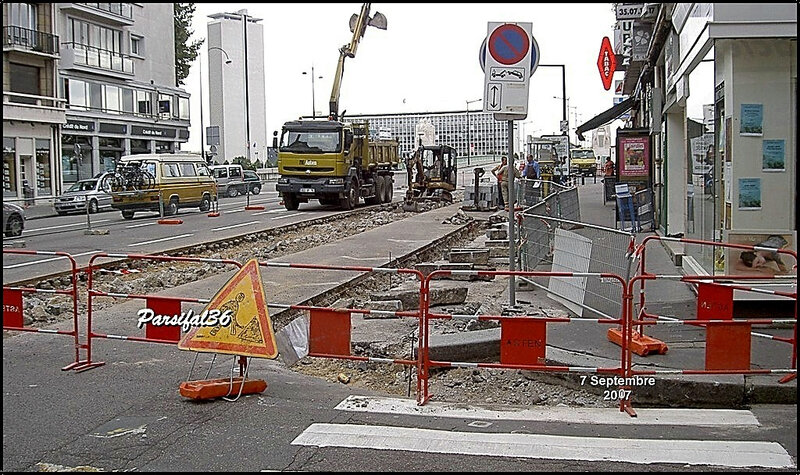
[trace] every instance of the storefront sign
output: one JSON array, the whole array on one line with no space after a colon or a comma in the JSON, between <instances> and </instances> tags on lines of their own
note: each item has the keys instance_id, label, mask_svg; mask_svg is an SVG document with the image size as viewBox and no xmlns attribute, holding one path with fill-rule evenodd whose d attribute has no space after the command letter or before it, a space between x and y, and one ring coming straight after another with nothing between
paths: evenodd
<instances>
[{"instance_id":1,"label":"storefront sign","mask_svg":"<svg viewBox=\"0 0 800 475\"><path fill-rule=\"evenodd\" d=\"M99 123L99 132L104 133L123 134L127 134L127 125L119 124L103 123Z\"/></svg>"},{"instance_id":2,"label":"storefront sign","mask_svg":"<svg viewBox=\"0 0 800 475\"><path fill-rule=\"evenodd\" d=\"M74 131L87 132L91 132L95 130L95 126L94 122L82 121L76 121L68 120L67 123L62 125L62 130Z\"/></svg>"},{"instance_id":3,"label":"storefront sign","mask_svg":"<svg viewBox=\"0 0 800 475\"><path fill-rule=\"evenodd\" d=\"M157 128L136 126L131 126L131 135L139 135L153 137L167 137L174 138L176 135L176 130L174 129Z\"/></svg>"}]
</instances>

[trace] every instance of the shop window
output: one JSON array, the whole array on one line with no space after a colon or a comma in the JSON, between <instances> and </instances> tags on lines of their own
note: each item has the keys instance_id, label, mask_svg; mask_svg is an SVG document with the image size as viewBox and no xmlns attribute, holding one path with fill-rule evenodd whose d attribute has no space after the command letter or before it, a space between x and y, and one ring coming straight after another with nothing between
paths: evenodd
<instances>
[{"instance_id":1,"label":"shop window","mask_svg":"<svg viewBox=\"0 0 800 475\"><path fill-rule=\"evenodd\" d=\"M51 153L50 140L40 139L36 139L35 143L36 149L36 181L37 195L52 195L52 190L51 164L50 159Z\"/></svg>"},{"instance_id":2,"label":"shop window","mask_svg":"<svg viewBox=\"0 0 800 475\"><path fill-rule=\"evenodd\" d=\"M8 137L3 137L3 188L4 196L15 196L17 191L16 180L15 139Z\"/></svg>"},{"instance_id":3,"label":"shop window","mask_svg":"<svg viewBox=\"0 0 800 475\"><path fill-rule=\"evenodd\" d=\"M151 153L150 147L150 143L148 140L134 139L130 139L130 154L147 154Z\"/></svg>"},{"instance_id":4,"label":"shop window","mask_svg":"<svg viewBox=\"0 0 800 475\"><path fill-rule=\"evenodd\" d=\"M94 174L92 159L92 150L91 139L88 137L71 135L62 135L62 179L63 183L73 183L79 180L92 178Z\"/></svg>"},{"instance_id":5,"label":"shop window","mask_svg":"<svg viewBox=\"0 0 800 475\"><path fill-rule=\"evenodd\" d=\"M173 146L172 142L155 141L155 147L156 153L172 153L173 151Z\"/></svg>"}]
</instances>

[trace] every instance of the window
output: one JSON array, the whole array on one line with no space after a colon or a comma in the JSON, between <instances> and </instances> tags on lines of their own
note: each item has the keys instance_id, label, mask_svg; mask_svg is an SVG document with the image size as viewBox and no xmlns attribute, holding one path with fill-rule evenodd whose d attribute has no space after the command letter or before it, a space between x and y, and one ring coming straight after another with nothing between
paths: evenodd
<instances>
[{"instance_id":1,"label":"window","mask_svg":"<svg viewBox=\"0 0 800 475\"><path fill-rule=\"evenodd\" d=\"M231 167L230 172L230 176L231 178L238 177L242 177L241 170L239 167Z\"/></svg>"},{"instance_id":2,"label":"window","mask_svg":"<svg viewBox=\"0 0 800 475\"><path fill-rule=\"evenodd\" d=\"M121 91L121 106L123 112L130 113L134 113L134 94L132 89L122 88Z\"/></svg>"},{"instance_id":3,"label":"window","mask_svg":"<svg viewBox=\"0 0 800 475\"><path fill-rule=\"evenodd\" d=\"M167 177L177 177L181 176L180 173L180 168L178 163L162 163L162 176Z\"/></svg>"},{"instance_id":4,"label":"window","mask_svg":"<svg viewBox=\"0 0 800 475\"><path fill-rule=\"evenodd\" d=\"M150 92L146 91L136 91L137 109L137 113L147 115L152 115L152 105L151 101Z\"/></svg>"},{"instance_id":5,"label":"window","mask_svg":"<svg viewBox=\"0 0 800 475\"><path fill-rule=\"evenodd\" d=\"M15 139L12 137L3 137L3 196L15 196L17 188L16 181Z\"/></svg>"},{"instance_id":6,"label":"window","mask_svg":"<svg viewBox=\"0 0 800 475\"><path fill-rule=\"evenodd\" d=\"M101 84L89 83L89 108L97 110L101 110L103 106L102 99L103 93Z\"/></svg>"},{"instance_id":7,"label":"window","mask_svg":"<svg viewBox=\"0 0 800 475\"><path fill-rule=\"evenodd\" d=\"M198 177L199 176L211 176L211 172L207 166L203 164L198 163L196 164L195 164Z\"/></svg>"},{"instance_id":8,"label":"window","mask_svg":"<svg viewBox=\"0 0 800 475\"><path fill-rule=\"evenodd\" d=\"M130 139L130 154L146 154L150 153L150 143L148 140L136 139Z\"/></svg>"},{"instance_id":9,"label":"window","mask_svg":"<svg viewBox=\"0 0 800 475\"><path fill-rule=\"evenodd\" d=\"M11 3L9 4L10 25L31 30L37 30L37 21L36 8L35 4L29 3Z\"/></svg>"},{"instance_id":10,"label":"window","mask_svg":"<svg viewBox=\"0 0 800 475\"><path fill-rule=\"evenodd\" d=\"M178 98L179 112L179 119L190 120L190 111L189 98L181 97Z\"/></svg>"},{"instance_id":11,"label":"window","mask_svg":"<svg viewBox=\"0 0 800 475\"><path fill-rule=\"evenodd\" d=\"M143 40L141 37L131 36L130 51L131 55L142 56L143 54Z\"/></svg>"},{"instance_id":12,"label":"window","mask_svg":"<svg viewBox=\"0 0 800 475\"><path fill-rule=\"evenodd\" d=\"M181 172L181 176L186 176L188 177L193 176L197 176L193 163L181 163L180 166Z\"/></svg>"},{"instance_id":13,"label":"window","mask_svg":"<svg viewBox=\"0 0 800 475\"><path fill-rule=\"evenodd\" d=\"M173 143L171 142L157 141L155 143L155 153L172 153L173 151Z\"/></svg>"},{"instance_id":14,"label":"window","mask_svg":"<svg viewBox=\"0 0 800 475\"><path fill-rule=\"evenodd\" d=\"M26 94L40 96L40 84L39 79L40 71L37 67L14 63L9 63L10 73L10 91L22 94ZM17 103L36 104L36 98L14 97L10 99Z\"/></svg>"},{"instance_id":15,"label":"window","mask_svg":"<svg viewBox=\"0 0 800 475\"><path fill-rule=\"evenodd\" d=\"M227 172L227 168L221 167L223 168L215 168L213 171L215 179L216 178L227 178L228 174Z\"/></svg>"},{"instance_id":16,"label":"window","mask_svg":"<svg viewBox=\"0 0 800 475\"><path fill-rule=\"evenodd\" d=\"M35 173L36 177L35 181L37 190L37 195L48 195L52 194L50 156L50 140L42 139L35 139L36 155L36 168Z\"/></svg>"},{"instance_id":17,"label":"window","mask_svg":"<svg viewBox=\"0 0 800 475\"><path fill-rule=\"evenodd\" d=\"M120 103L120 88L116 86L106 85L104 86L105 92L105 111L112 113L117 113L121 110Z\"/></svg>"},{"instance_id":18,"label":"window","mask_svg":"<svg viewBox=\"0 0 800 475\"><path fill-rule=\"evenodd\" d=\"M166 94L158 94L158 103L159 117L169 119L171 116L173 96Z\"/></svg>"}]
</instances>

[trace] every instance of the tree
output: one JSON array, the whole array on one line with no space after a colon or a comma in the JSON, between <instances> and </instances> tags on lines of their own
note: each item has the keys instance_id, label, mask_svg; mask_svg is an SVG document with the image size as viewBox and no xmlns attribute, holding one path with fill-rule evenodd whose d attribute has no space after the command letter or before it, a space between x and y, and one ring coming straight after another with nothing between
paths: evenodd
<instances>
[{"instance_id":1,"label":"tree","mask_svg":"<svg viewBox=\"0 0 800 475\"><path fill-rule=\"evenodd\" d=\"M205 41L204 39L196 40L190 43L189 40L194 32L191 29L192 18L196 8L194 3L174 3L174 25L175 47L175 64L176 86L184 85L184 80L188 77L191 64L197 57L199 53L199 49Z\"/></svg>"},{"instance_id":2,"label":"tree","mask_svg":"<svg viewBox=\"0 0 800 475\"><path fill-rule=\"evenodd\" d=\"M241 165L243 169L247 169L256 170L256 167L244 156L237 156L232 159L232 164L237 164Z\"/></svg>"}]
</instances>

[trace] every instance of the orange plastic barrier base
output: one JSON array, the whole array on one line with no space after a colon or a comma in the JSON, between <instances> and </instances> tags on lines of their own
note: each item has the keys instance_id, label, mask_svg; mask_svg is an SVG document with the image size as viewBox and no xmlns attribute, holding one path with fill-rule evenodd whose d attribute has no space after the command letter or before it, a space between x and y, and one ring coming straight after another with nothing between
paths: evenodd
<instances>
[{"instance_id":1,"label":"orange plastic barrier base","mask_svg":"<svg viewBox=\"0 0 800 475\"><path fill-rule=\"evenodd\" d=\"M218 212L212 212L207 214L208 217L219 217L220 215L220 213Z\"/></svg>"},{"instance_id":2,"label":"orange plastic barrier base","mask_svg":"<svg viewBox=\"0 0 800 475\"><path fill-rule=\"evenodd\" d=\"M245 206L245 210L264 210L265 208L265 206L258 205L254 205L252 206Z\"/></svg>"},{"instance_id":3,"label":"orange plastic barrier base","mask_svg":"<svg viewBox=\"0 0 800 475\"><path fill-rule=\"evenodd\" d=\"M242 378L234 378L232 382L229 378L220 378L218 379L191 381L187 381L180 384L179 390L181 395L185 397L197 400L211 399L228 396L235 397L239 394ZM263 380L245 380L244 387L241 391L241 395L260 393L266 389L267 383Z\"/></svg>"},{"instance_id":4,"label":"orange plastic barrier base","mask_svg":"<svg viewBox=\"0 0 800 475\"><path fill-rule=\"evenodd\" d=\"M159 224L181 224L184 222L180 219L160 219L156 222Z\"/></svg>"},{"instance_id":5,"label":"orange plastic barrier base","mask_svg":"<svg viewBox=\"0 0 800 475\"><path fill-rule=\"evenodd\" d=\"M664 354L667 352L668 348L666 344L659 340L645 335L641 335L637 332L632 332L631 345L631 351L640 356L646 356L653 353ZM609 329L607 333L608 340L622 347L622 333L620 329Z\"/></svg>"}]
</instances>

